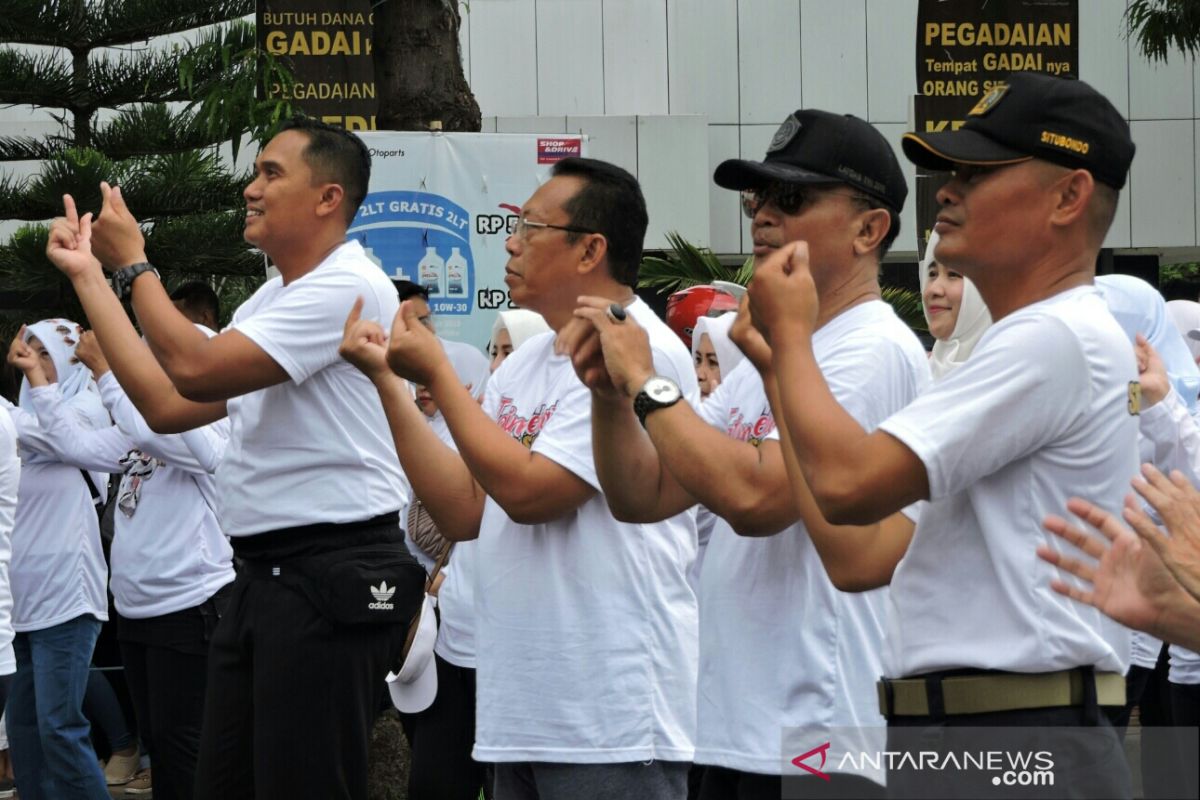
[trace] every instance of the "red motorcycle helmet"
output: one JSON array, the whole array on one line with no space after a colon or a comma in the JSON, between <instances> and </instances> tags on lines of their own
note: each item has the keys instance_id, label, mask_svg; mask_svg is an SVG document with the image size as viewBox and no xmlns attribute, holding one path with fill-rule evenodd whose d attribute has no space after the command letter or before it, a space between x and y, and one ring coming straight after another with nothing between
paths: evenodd
<instances>
[{"instance_id":1,"label":"red motorcycle helmet","mask_svg":"<svg viewBox=\"0 0 1200 800\"><path fill-rule=\"evenodd\" d=\"M669 296L667 303L666 322L691 351L692 345L692 337L696 321L702 317L715 317L729 311L737 311L738 301L732 294L711 285L698 285L676 292Z\"/></svg>"}]
</instances>

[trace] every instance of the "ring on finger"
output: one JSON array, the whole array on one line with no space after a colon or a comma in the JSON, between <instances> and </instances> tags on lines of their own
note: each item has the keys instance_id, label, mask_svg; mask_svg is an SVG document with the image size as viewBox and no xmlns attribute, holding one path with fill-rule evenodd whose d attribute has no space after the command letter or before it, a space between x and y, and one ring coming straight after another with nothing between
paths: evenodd
<instances>
[{"instance_id":1,"label":"ring on finger","mask_svg":"<svg viewBox=\"0 0 1200 800\"><path fill-rule=\"evenodd\" d=\"M613 302L607 309L606 314L613 323L623 323L627 317L627 313L623 306L619 303Z\"/></svg>"}]
</instances>

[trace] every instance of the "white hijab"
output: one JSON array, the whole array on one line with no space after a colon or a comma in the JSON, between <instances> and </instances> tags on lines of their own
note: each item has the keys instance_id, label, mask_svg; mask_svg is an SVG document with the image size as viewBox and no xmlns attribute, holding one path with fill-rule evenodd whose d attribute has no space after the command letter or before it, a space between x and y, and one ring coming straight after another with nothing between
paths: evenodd
<instances>
[{"instance_id":1,"label":"white hijab","mask_svg":"<svg viewBox=\"0 0 1200 800\"><path fill-rule=\"evenodd\" d=\"M93 423L96 428L109 424L108 414L104 408L90 370L74 356L82 328L73 321L59 318L52 318L25 326L25 341L37 337L50 355L57 373L57 384L61 397L65 403L82 411ZM19 394L18 406L30 414L36 413L32 400L31 389L27 379L22 378ZM50 456L22 449L22 459L28 463L58 461Z\"/></svg>"},{"instance_id":2,"label":"white hijab","mask_svg":"<svg viewBox=\"0 0 1200 800\"><path fill-rule=\"evenodd\" d=\"M493 343L501 330L508 330L514 352L529 339L538 334L550 331L550 327L541 315L532 311L521 309L499 312L492 328L491 339Z\"/></svg>"},{"instance_id":3,"label":"white hijab","mask_svg":"<svg viewBox=\"0 0 1200 800\"><path fill-rule=\"evenodd\" d=\"M935 341L929 363L933 379L937 380L951 372L965 362L982 336L992 324L990 314L977 289L969 279L963 276L963 291L955 327L949 338ZM934 251L940 239L937 233L933 233L927 245L925 258L919 266L919 277L923 312L928 324L929 320L928 312L925 308L924 294L928 279L929 268L934 261Z\"/></svg>"},{"instance_id":4,"label":"white hijab","mask_svg":"<svg viewBox=\"0 0 1200 800\"><path fill-rule=\"evenodd\" d=\"M736 312L730 311L715 317L700 317L696 321L692 337L692 355L695 360L701 336L707 334L713 346L723 381L745 357L729 336L729 332L736 318Z\"/></svg>"}]
</instances>

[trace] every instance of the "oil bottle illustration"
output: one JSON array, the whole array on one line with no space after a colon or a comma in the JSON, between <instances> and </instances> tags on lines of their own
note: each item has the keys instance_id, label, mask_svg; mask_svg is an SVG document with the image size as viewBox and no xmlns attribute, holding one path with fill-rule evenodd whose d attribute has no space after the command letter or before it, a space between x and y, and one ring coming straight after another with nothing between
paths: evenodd
<instances>
[{"instance_id":1,"label":"oil bottle illustration","mask_svg":"<svg viewBox=\"0 0 1200 800\"><path fill-rule=\"evenodd\" d=\"M428 289L431 295L439 295L443 294L445 266L445 261L438 255L435 247L427 246L425 255L418 264L419 281L420 285Z\"/></svg>"},{"instance_id":2,"label":"oil bottle illustration","mask_svg":"<svg viewBox=\"0 0 1200 800\"><path fill-rule=\"evenodd\" d=\"M467 293L466 286L467 261L462 255L459 247L453 247L451 254L445 263L446 271L446 296L464 297Z\"/></svg>"}]
</instances>

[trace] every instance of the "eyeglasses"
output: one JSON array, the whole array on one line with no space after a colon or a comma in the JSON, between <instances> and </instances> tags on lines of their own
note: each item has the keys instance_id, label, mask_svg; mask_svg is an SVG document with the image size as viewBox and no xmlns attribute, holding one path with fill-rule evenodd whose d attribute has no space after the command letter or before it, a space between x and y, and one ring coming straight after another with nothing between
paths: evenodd
<instances>
[{"instance_id":1,"label":"eyeglasses","mask_svg":"<svg viewBox=\"0 0 1200 800\"><path fill-rule=\"evenodd\" d=\"M841 196L861 202L869 202L865 196L856 193L831 191L823 185L773 183L761 190L742 190L741 195L741 207L746 217L753 219L761 208L771 202L783 215L794 216L823 197L830 196Z\"/></svg>"},{"instance_id":2,"label":"eyeglasses","mask_svg":"<svg viewBox=\"0 0 1200 800\"><path fill-rule=\"evenodd\" d=\"M511 235L522 241L526 241L531 229L551 229L584 234L592 234L597 232L576 226L566 225L558 225L531 221L519 216L512 230Z\"/></svg>"}]
</instances>

